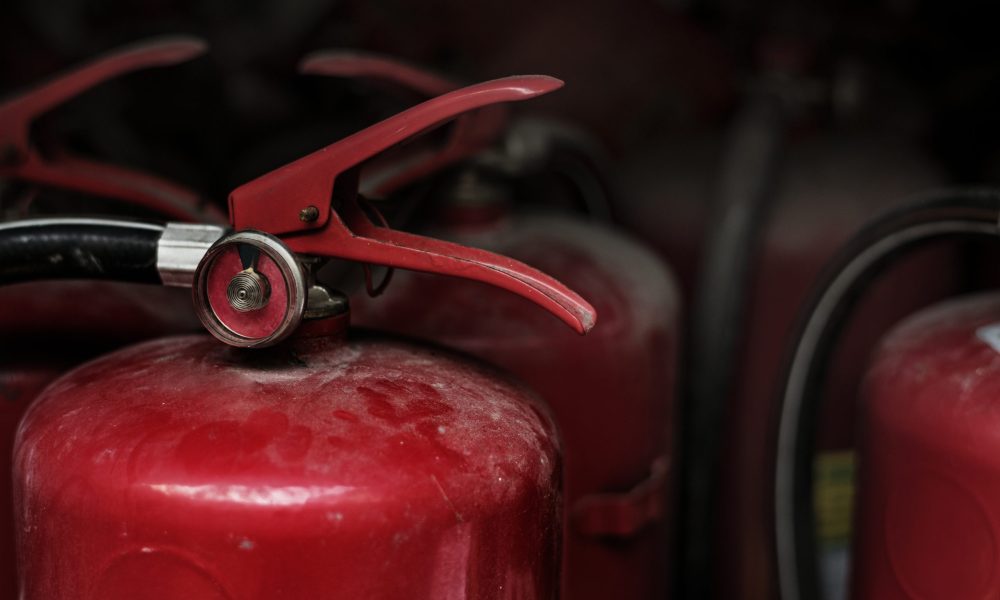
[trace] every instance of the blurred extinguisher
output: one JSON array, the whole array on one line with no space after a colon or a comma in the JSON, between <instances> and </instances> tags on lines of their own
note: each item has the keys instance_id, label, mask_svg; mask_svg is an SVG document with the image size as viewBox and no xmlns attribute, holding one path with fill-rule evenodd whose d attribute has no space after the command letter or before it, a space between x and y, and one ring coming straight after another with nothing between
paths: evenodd
<instances>
[{"instance_id":1,"label":"blurred extinguisher","mask_svg":"<svg viewBox=\"0 0 1000 600\"><path fill-rule=\"evenodd\" d=\"M347 298L317 283L312 274L330 257L470 279L523 296L583 334L595 324L596 314L588 303L557 281L517 261L487 252L372 225L356 193L364 163L388 148L471 110L546 93L562 85L551 77L531 76L482 83L434 98L237 188L228 198L233 231L207 225L75 220L34 220L0 225L0 282L70 276L191 286L197 316L216 339L206 336L167 337L126 348L86 364L57 380L32 404L19 429L13 462L21 597L101 599L336 598L557 598L561 529L561 445L544 405L524 388L478 362L439 349L349 331ZM88 263L52 264L46 257L70 252L80 247L102 262L101 270Z\"/></svg>"},{"instance_id":2,"label":"blurred extinguisher","mask_svg":"<svg viewBox=\"0 0 1000 600\"><path fill-rule=\"evenodd\" d=\"M406 158L383 165L370 194L383 197L422 175L465 162L429 194L438 209L421 230L425 234L509 256L541 268L586 296L602 316L602 327L580 341L519 299L458 278L441 283L417 273L400 273L377 302L357 303L356 323L431 341L464 351L508 370L537 391L552 409L565 443L567 521L564 582L566 598L659 598L667 595L670 571L673 413L679 338L679 300L672 274L651 252L598 220L607 215L607 188L595 168L601 160L580 137L564 127L535 120L513 123L502 138L507 115L499 109L467 116L440 146L410 150ZM362 52L318 52L301 63L303 72L369 79L430 96L457 86L443 78L394 60ZM570 190L557 205L577 205L598 218L590 220L555 210L532 210L517 205L512 180L541 179L544 171L568 185L544 188ZM369 281L368 293L382 292Z\"/></svg>"},{"instance_id":3,"label":"blurred extinguisher","mask_svg":"<svg viewBox=\"0 0 1000 600\"><path fill-rule=\"evenodd\" d=\"M794 333L795 317L824 265L865 221L897 205L908 195L940 186L944 179L939 164L921 147L908 118L905 127L886 119L885 104L900 112L900 103L874 83L892 80L864 63L842 59L829 72L812 64L810 44L770 42L727 135L667 139L637 156L624 179L630 186L617 212L628 227L657 248L681 272L682 288L692 299L686 374L688 388L682 408L680 481L683 493L678 513L682 544L684 598L699 599L708 596L729 600L771 598L777 593L771 502L773 420L788 338ZM848 554L855 459L855 400L870 350L895 321L961 289L963 271L957 247L929 248L897 262L860 306L833 358L817 443L817 498L823 570L831 598L840 598Z\"/></svg>"},{"instance_id":4,"label":"blurred extinguisher","mask_svg":"<svg viewBox=\"0 0 1000 600\"><path fill-rule=\"evenodd\" d=\"M997 544L1000 497L996 483L1000 469L993 407L1000 387L997 353L1000 348L1000 301L994 293L944 302L908 318L882 339L869 368L860 405L859 478L851 573L853 598L987 598L999 593ZM997 237L1000 214L1000 193L972 190L941 193L893 212L864 229L843 250L828 269L803 320L791 354L782 394L774 480L777 558L782 598L790 600L824 598L818 571L814 503L814 455L825 387L829 385L830 360L857 305L870 293L880 274L908 255L940 242Z\"/></svg>"},{"instance_id":5,"label":"blurred extinguisher","mask_svg":"<svg viewBox=\"0 0 1000 600\"><path fill-rule=\"evenodd\" d=\"M178 289L151 289L105 281L51 281L19 284L0 289L0 393L5 401L0 406L0 492L0 596L15 597L15 567L9 465L16 426L27 405L44 386L69 367L125 343L174 332L194 331L199 323ZM57 76L0 104L0 180L3 184L0 212L5 219L34 217L61 213L150 215L183 220L222 221L223 214L186 189L152 175L70 154L60 148L43 147L32 134L34 122L41 116L110 79L143 69L181 63L201 55L207 49L202 41L184 36L149 40L107 54L86 65ZM94 258L78 251L59 259L79 264ZM16 259L19 248L8 248L7 260Z\"/></svg>"}]
</instances>

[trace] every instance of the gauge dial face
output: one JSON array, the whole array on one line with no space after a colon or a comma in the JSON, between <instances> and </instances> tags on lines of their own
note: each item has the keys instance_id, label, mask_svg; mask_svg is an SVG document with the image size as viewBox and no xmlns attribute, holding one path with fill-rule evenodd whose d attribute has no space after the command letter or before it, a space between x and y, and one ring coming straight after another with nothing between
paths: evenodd
<instances>
[{"instance_id":1,"label":"gauge dial face","mask_svg":"<svg viewBox=\"0 0 1000 600\"><path fill-rule=\"evenodd\" d=\"M207 293L209 305L221 324L234 333L247 338L265 338L274 334L282 324L289 307L288 289L282 273L275 261L265 253L259 252L252 263L244 264L240 254L247 255L247 247L256 248L249 244L236 242L232 244L215 257L207 277ZM250 306L261 305L250 309L242 308L241 302L256 297L260 299Z\"/></svg>"},{"instance_id":2,"label":"gauge dial face","mask_svg":"<svg viewBox=\"0 0 1000 600\"><path fill-rule=\"evenodd\" d=\"M275 237L254 231L242 231L227 236L214 245L204 257L196 275L194 295L199 317L212 334L230 344L243 347L272 345L290 334L300 322L304 308L305 289L302 271L294 255Z\"/></svg>"}]
</instances>

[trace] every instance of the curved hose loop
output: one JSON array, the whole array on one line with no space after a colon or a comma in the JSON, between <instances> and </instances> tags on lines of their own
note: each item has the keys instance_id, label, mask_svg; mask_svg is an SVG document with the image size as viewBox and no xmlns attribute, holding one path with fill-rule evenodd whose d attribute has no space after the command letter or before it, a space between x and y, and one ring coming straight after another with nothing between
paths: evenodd
<instances>
[{"instance_id":1,"label":"curved hose loop","mask_svg":"<svg viewBox=\"0 0 1000 600\"><path fill-rule=\"evenodd\" d=\"M738 372L739 351L745 332L746 301L759 254L759 242L768 217L784 149L787 114L781 99L772 94L763 93L749 99L734 121L729 137L727 153L722 162L712 219L715 226L706 242L694 299L691 331L688 335L689 373L681 416L681 484L679 533L684 565L681 585L683 598L698 599L717 594L712 568L716 537L715 520L719 492L718 473L722 455L722 432Z\"/></svg>"},{"instance_id":2,"label":"curved hose loop","mask_svg":"<svg viewBox=\"0 0 1000 600\"><path fill-rule=\"evenodd\" d=\"M817 418L830 357L857 301L886 267L901 255L932 242L955 238L1000 236L1000 191L982 190L952 190L933 194L894 211L868 225L849 242L826 269L820 278L812 300L802 315L789 355L784 386L778 401L779 410L774 482L776 554L781 599L786 600L819 600L822 596L817 564L813 499L812 462Z\"/></svg>"},{"instance_id":3,"label":"curved hose loop","mask_svg":"<svg viewBox=\"0 0 1000 600\"><path fill-rule=\"evenodd\" d=\"M161 283L157 263L158 242L165 228L158 224L117 220L69 218L54 218L14 221L0 224L0 285L44 279L98 279L147 283Z\"/></svg>"},{"instance_id":4,"label":"curved hose loop","mask_svg":"<svg viewBox=\"0 0 1000 600\"><path fill-rule=\"evenodd\" d=\"M614 222L613 216L614 192L606 174L608 170L595 158L574 148L560 146L555 148L549 160L548 168L555 174L564 178L578 192L577 210L595 223L610 224Z\"/></svg>"}]
</instances>

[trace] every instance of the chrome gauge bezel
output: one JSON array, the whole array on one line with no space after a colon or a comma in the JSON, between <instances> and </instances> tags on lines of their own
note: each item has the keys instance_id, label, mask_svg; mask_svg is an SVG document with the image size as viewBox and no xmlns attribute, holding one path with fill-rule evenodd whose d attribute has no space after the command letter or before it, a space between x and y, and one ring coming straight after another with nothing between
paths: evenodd
<instances>
[{"instance_id":1,"label":"chrome gauge bezel","mask_svg":"<svg viewBox=\"0 0 1000 600\"><path fill-rule=\"evenodd\" d=\"M277 238L269 234L254 230L242 230L222 237L206 252L195 272L192 293L197 316L205 327L213 336L229 345L245 348L261 348L274 345L285 339L297 329L303 318L307 294L304 271L296 256ZM221 321L209 302L207 286L208 275L216 259L233 244L251 244L273 260L280 270L288 296L288 305L281 323L272 334L262 338L248 337L234 332ZM279 283L273 281L268 283L273 287Z\"/></svg>"}]
</instances>

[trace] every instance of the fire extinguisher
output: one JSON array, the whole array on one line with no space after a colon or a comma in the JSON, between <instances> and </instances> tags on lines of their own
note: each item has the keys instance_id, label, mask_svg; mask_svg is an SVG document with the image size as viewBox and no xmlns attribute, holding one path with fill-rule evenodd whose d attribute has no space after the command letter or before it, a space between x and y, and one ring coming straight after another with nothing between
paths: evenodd
<instances>
[{"instance_id":1,"label":"fire extinguisher","mask_svg":"<svg viewBox=\"0 0 1000 600\"><path fill-rule=\"evenodd\" d=\"M548 310L581 334L595 325L595 309L564 285L522 263L487 252L372 225L356 192L364 163L390 147L473 109L543 94L562 85L549 77L527 76L474 85L434 98L235 189L229 199L232 233L216 226L77 220L41 220L0 225L0 278L4 283L46 277L94 277L191 285L198 317L219 342L206 336L179 336L142 343L88 363L57 380L32 404L19 429L13 461L21 595L33 598L524 598L551 598L557 595L561 526L561 458L558 437L545 408L529 391L481 364L443 350L349 332L346 298L318 284L312 275L325 259L337 258L471 279L513 292ZM101 261L53 264L44 257L79 248Z\"/></svg>"},{"instance_id":2,"label":"fire extinguisher","mask_svg":"<svg viewBox=\"0 0 1000 600\"><path fill-rule=\"evenodd\" d=\"M690 385L680 420L682 505L679 510L684 598L720 597L733 600L776 597L777 591L772 514L773 424L788 338L795 332L795 317L819 274L841 245L869 219L900 204L908 195L942 185L942 169L905 129L874 122L872 91L863 65L838 59L833 71L787 69L771 74L774 64L759 73L726 136L701 135L667 139L639 154L624 179L630 186L618 213L626 225L667 257L680 274L682 289L692 297L686 377ZM833 358L817 437L816 474L820 560L830 596L838 599L849 550L855 455L854 403L870 350L893 323L923 306L955 294L964 280L958 247L930 247L897 263L859 307ZM841 105L839 90L867 89L865 104Z\"/></svg>"},{"instance_id":3,"label":"fire extinguisher","mask_svg":"<svg viewBox=\"0 0 1000 600\"><path fill-rule=\"evenodd\" d=\"M0 181L5 182L6 202L0 208L5 219L27 218L58 214L153 216L188 221L224 222L222 212L185 187L144 172L73 155L60 148L44 148L31 136L33 122L54 108L110 80L134 71L180 63L197 57L207 49L205 43L195 38L175 36L148 40L119 49L16 96L0 104ZM64 335L73 331L86 338L98 331L114 340L120 332L127 338L143 331L164 332L148 325L166 316L148 307L151 299L138 300L123 286L97 282L75 283L71 282L41 283L5 288L0 297L7 310L0 317L0 331L11 336ZM119 328L109 319L92 327L109 309L117 312L114 319L128 321ZM67 296L87 298L88 302L67 304ZM44 195L49 190L58 192L54 201ZM149 290L143 293L172 298L175 294L157 294ZM18 195L18 186L29 186ZM58 197L67 191L73 197Z\"/></svg>"},{"instance_id":4,"label":"fire extinguisher","mask_svg":"<svg viewBox=\"0 0 1000 600\"><path fill-rule=\"evenodd\" d=\"M63 214L151 216L178 220L222 223L225 219L222 212L185 187L147 173L74 155L60 148L42 148L32 135L33 123L47 112L113 78L144 69L177 64L195 58L207 49L199 39L181 36L151 39L115 50L83 66L57 76L0 104L0 179L5 185L5 202L0 208L5 220ZM146 290L137 294L133 287L90 281L86 282L40 282L4 288L0 293L5 310L0 317L0 331L16 339L26 336L75 336L92 341L95 334L108 340L135 339L137 335L162 335L166 330L157 323L183 324L191 320L150 307L154 303L175 304L176 294ZM55 198L47 197L47 191L56 191Z\"/></svg>"},{"instance_id":5,"label":"fire extinguisher","mask_svg":"<svg viewBox=\"0 0 1000 600\"><path fill-rule=\"evenodd\" d=\"M670 571L672 470L674 392L678 357L680 304L672 274L651 252L608 226L568 214L516 208L505 170L495 165L539 165L545 150L571 139L564 129L547 129L531 138L528 128L511 128L515 130L492 148L475 144L487 157L467 161L450 180L432 190L439 207L423 234L513 257L552 274L589 298L602 316L602 329L579 341L516 298L458 279L440 282L417 273L399 273L377 302L356 302L355 323L430 341L467 352L507 370L529 385L551 406L565 442L567 522L564 582L566 598L660 598L668 593ZM428 95L456 85L423 70L384 57L352 52L319 52L303 61L304 72L379 79ZM457 164L459 151L473 144L456 144L457 131L438 153L424 154L424 161L397 162L382 169L395 178L377 178L386 185L372 192L383 194L400 188L394 182L413 180L405 173L426 173L444 164ZM466 131L492 132L502 113L477 117L458 125ZM603 191L586 194L583 206L602 206ZM522 149L529 144L511 142L517 134L535 140L529 153ZM519 155L504 157L504 148L515 148Z\"/></svg>"},{"instance_id":6,"label":"fire extinguisher","mask_svg":"<svg viewBox=\"0 0 1000 600\"><path fill-rule=\"evenodd\" d=\"M18 420L40 390L61 373L87 359L129 342L172 333L197 330L198 322L178 289L140 287L105 281L45 281L0 288L0 341L0 437L0 514L0 597L14 597L16 584L9 459ZM69 154L58 148L42 147L32 134L34 122L47 112L113 78L144 69L177 64L194 58L205 52L206 45L193 37L176 36L148 40L114 51L83 66L57 76L0 104L0 179L5 185L0 212L6 220L70 211L75 213L156 215L183 220L221 220L222 213L183 187L149 174Z\"/></svg>"},{"instance_id":7,"label":"fire extinguisher","mask_svg":"<svg viewBox=\"0 0 1000 600\"><path fill-rule=\"evenodd\" d=\"M507 107L499 106L471 114L456 122L449 136L439 144L412 149L408 154L392 157L381 164L363 191L371 198L387 198L404 191L414 182L453 168L474 165L478 170L518 181L520 191L544 197L546 206L579 209L595 220L611 220L611 189L604 174L608 160L600 144L588 134L571 124L555 119L519 115L514 119ZM436 96L458 88L460 84L432 71L379 54L354 50L321 50L309 54L300 61L299 69L303 74L358 79L419 99Z\"/></svg>"},{"instance_id":8,"label":"fire extinguisher","mask_svg":"<svg viewBox=\"0 0 1000 600\"><path fill-rule=\"evenodd\" d=\"M134 72L157 67L176 65L197 58L207 50L207 45L199 39L186 36L167 36L145 40L113 51L71 71L59 75L0 104L0 178L24 182L86 194L93 197L116 200L130 207L140 207L152 214L183 220L224 220L224 215L189 190L153 175L77 156L60 149L40 149L30 133L34 121L60 105L112 79ZM23 216L22 212L14 212L11 216Z\"/></svg>"},{"instance_id":9,"label":"fire extinguisher","mask_svg":"<svg viewBox=\"0 0 1000 600\"><path fill-rule=\"evenodd\" d=\"M995 355L1000 346L996 295L989 294L942 303L910 317L883 338L870 367L862 394L856 529L851 567L853 598L988 598L1000 592L997 578L996 445L991 412L997 386ZM782 599L817 599L823 596L817 570L813 500L813 458L818 420L831 357L854 308L871 289L878 275L905 255L942 240L996 238L1000 194L980 189L940 193L887 215L859 233L828 268L795 339L782 393L774 480L777 558Z\"/></svg>"}]
</instances>

